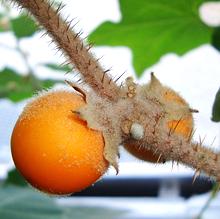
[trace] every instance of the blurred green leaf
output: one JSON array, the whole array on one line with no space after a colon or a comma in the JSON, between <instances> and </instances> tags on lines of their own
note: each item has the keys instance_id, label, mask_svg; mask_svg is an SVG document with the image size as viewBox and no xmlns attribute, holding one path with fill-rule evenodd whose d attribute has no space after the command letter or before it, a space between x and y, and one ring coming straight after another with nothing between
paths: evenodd
<instances>
[{"instance_id":1,"label":"blurred green leaf","mask_svg":"<svg viewBox=\"0 0 220 219\"><path fill-rule=\"evenodd\" d=\"M10 186L11 187L0 187L0 195L1 199L0 206L0 218L5 219L67 219L94 219L98 218L113 219L121 218L123 214L127 213L127 211L102 207L95 207L77 206L67 207L63 205L58 205L53 198L30 189L26 187L26 188Z\"/></svg>"},{"instance_id":2,"label":"blurred green leaf","mask_svg":"<svg viewBox=\"0 0 220 219\"><path fill-rule=\"evenodd\" d=\"M35 23L32 19L27 16L23 15L20 16L16 18L11 20L12 29L16 37L19 38L32 36L37 30L36 24Z\"/></svg>"},{"instance_id":3,"label":"blurred green leaf","mask_svg":"<svg viewBox=\"0 0 220 219\"><path fill-rule=\"evenodd\" d=\"M52 87L55 83L61 82L62 81L54 80L40 80L36 78L32 78L34 77L32 75L24 76L18 74L14 71L12 69L6 68L4 70L0 72L0 98L8 98L13 101L16 102L30 97L36 92L43 89Z\"/></svg>"},{"instance_id":4,"label":"blurred green leaf","mask_svg":"<svg viewBox=\"0 0 220 219\"><path fill-rule=\"evenodd\" d=\"M133 64L137 75L141 76L146 68L158 62L161 56L168 53L174 53L181 55L194 48L206 43L211 43L213 28L206 26L200 19L198 9L201 4L208 0L191 0L187 1L183 0L176 0L172 1L168 0L139 0L134 2L133 0L119 0L122 16L120 23L106 22L102 24L93 32L89 35L89 40L96 43L96 45L123 46L131 47L130 48L133 54Z\"/></svg>"},{"instance_id":5,"label":"blurred green leaf","mask_svg":"<svg viewBox=\"0 0 220 219\"><path fill-rule=\"evenodd\" d=\"M4 186L10 185L23 186L21 187L26 186L27 186L27 184L23 177L21 175L17 170L18 169L13 169L9 171L8 174L8 175L5 181L4 182Z\"/></svg>"},{"instance_id":6,"label":"blurred green leaf","mask_svg":"<svg viewBox=\"0 0 220 219\"><path fill-rule=\"evenodd\" d=\"M3 187L1 188L0 189L0 195L1 199L0 206L0 218L5 219L58 219L62 218L63 213L62 209L57 206L52 199L46 196L41 195L40 193L34 192L35 191L27 188L11 187Z\"/></svg>"},{"instance_id":7,"label":"blurred green leaf","mask_svg":"<svg viewBox=\"0 0 220 219\"><path fill-rule=\"evenodd\" d=\"M49 68L53 70L67 72L71 71L73 69L71 67L67 65L63 66L54 64L47 63L42 65L44 65L44 66Z\"/></svg>"},{"instance_id":8,"label":"blurred green leaf","mask_svg":"<svg viewBox=\"0 0 220 219\"><path fill-rule=\"evenodd\" d=\"M220 50L220 27L219 27L215 29L212 36L212 44L219 52Z\"/></svg>"},{"instance_id":9,"label":"blurred green leaf","mask_svg":"<svg viewBox=\"0 0 220 219\"><path fill-rule=\"evenodd\" d=\"M215 97L215 99L212 110L212 121L216 122L220 122L220 87Z\"/></svg>"},{"instance_id":10,"label":"blurred green leaf","mask_svg":"<svg viewBox=\"0 0 220 219\"><path fill-rule=\"evenodd\" d=\"M115 209L104 207L93 207L79 206L76 206L72 207L66 207L65 210L65 214L66 218L88 219L118 219L125 218L122 216L129 212L126 210ZM100 202L102 201L100 198Z\"/></svg>"}]
</instances>

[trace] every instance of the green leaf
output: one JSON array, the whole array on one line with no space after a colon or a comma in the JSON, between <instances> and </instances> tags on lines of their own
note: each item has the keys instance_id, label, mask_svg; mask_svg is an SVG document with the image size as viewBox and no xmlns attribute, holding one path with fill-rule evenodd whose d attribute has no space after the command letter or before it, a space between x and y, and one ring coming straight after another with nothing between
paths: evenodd
<instances>
[{"instance_id":1,"label":"green leaf","mask_svg":"<svg viewBox=\"0 0 220 219\"><path fill-rule=\"evenodd\" d=\"M36 78L32 75L24 76L22 76L18 74L14 71L8 68L5 68L4 70L0 72L0 98L8 98L13 101L16 102L30 97L35 93L38 91L43 89L52 87L55 83L61 82L62 81L54 80L40 80Z\"/></svg>"},{"instance_id":2,"label":"green leaf","mask_svg":"<svg viewBox=\"0 0 220 219\"><path fill-rule=\"evenodd\" d=\"M220 50L220 27L219 27L215 29L212 36L212 44L219 52Z\"/></svg>"},{"instance_id":3,"label":"green leaf","mask_svg":"<svg viewBox=\"0 0 220 219\"><path fill-rule=\"evenodd\" d=\"M67 206L69 207L58 205L54 200L54 199L44 194L44 195L28 188L16 187L13 186L9 187L0 187L0 195L1 199L0 206L0 218L5 219L67 219L74 219L72 218L81 219L93 219L100 218L111 219L122 218L123 213L124 215L128 211L118 209L114 209L102 207L97 207L77 206L73 205L73 207Z\"/></svg>"},{"instance_id":4,"label":"green leaf","mask_svg":"<svg viewBox=\"0 0 220 219\"><path fill-rule=\"evenodd\" d=\"M17 170L18 169L13 169L9 171L8 174L7 178L4 182L4 186L10 185L23 186L21 187L27 186L27 184L23 177L21 175Z\"/></svg>"},{"instance_id":5,"label":"green leaf","mask_svg":"<svg viewBox=\"0 0 220 219\"><path fill-rule=\"evenodd\" d=\"M45 63L47 64L43 64L44 66L56 71L60 71L67 72L71 71L73 69L71 67L67 65L63 66L49 63Z\"/></svg>"},{"instance_id":6,"label":"green leaf","mask_svg":"<svg viewBox=\"0 0 220 219\"><path fill-rule=\"evenodd\" d=\"M16 18L11 20L11 23L12 29L16 37L19 38L32 36L37 30L37 28L35 22L27 16L23 15L20 16Z\"/></svg>"},{"instance_id":7,"label":"green leaf","mask_svg":"<svg viewBox=\"0 0 220 219\"><path fill-rule=\"evenodd\" d=\"M133 64L137 75L141 76L144 70L148 67L158 62L161 56L168 53L174 53L181 55L194 48L206 43L210 43L212 38L213 28L206 26L199 18L198 10L200 5L207 0L157 0L139 0L134 2L133 0L119 0L122 16L120 23L106 22L102 24L93 32L89 35L89 40L96 43L98 45L123 46L131 47L130 48L133 54Z\"/></svg>"},{"instance_id":8,"label":"green leaf","mask_svg":"<svg viewBox=\"0 0 220 219\"><path fill-rule=\"evenodd\" d=\"M11 187L3 187L1 188L0 189L0 195L1 199L0 206L0 218L5 219L58 219L62 218L63 213L62 209L57 206L52 199L46 196L41 195L40 193L34 192L35 191L27 188Z\"/></svg>"},{"instance_id":9,"label":"green leaf","mask_svg":"<svg viewBox=\"0 0 220 219\"><path fill-rule=\"evenodd\" d=\"M116 219L125 218L127 217L123 217L129 212L126 210L119 209L115 209L104 207L99 207L79 206L76 206L72 207L67 207L65 210L65 214L66 218L88 219L99 219L97 218L104 219ZM101 200L100 201L101 203Z\"/></svg>"},{"instance_id":10,"label":"green leaf","mask_svg":"<svg viewBox=\"0 0 220 219\"><path fill-rule=\"evenodd\" d=\"M215 99L212 110L212 121L216 122L220 122L220 87L215 97Z\"/></svg>"}]
</instances>

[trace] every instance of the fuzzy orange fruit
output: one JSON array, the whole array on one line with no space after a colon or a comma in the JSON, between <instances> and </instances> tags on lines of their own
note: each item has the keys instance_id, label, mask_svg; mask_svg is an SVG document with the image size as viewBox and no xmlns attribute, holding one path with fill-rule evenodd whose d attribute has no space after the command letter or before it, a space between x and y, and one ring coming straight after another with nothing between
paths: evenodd
<instances>
[{"instance_id":1,"label":"fuzzy orange fruit","mask_svg":"<svg viewBox=\"0 0 220 219\"><path fill-rule=\"evenodd\" d=\"M189 112L183 116L182 115L181 119L177 120L174 119L167 122L168 127L173 130L174 130L174 133L181 135L184 137L188 138L191 132L192 132L193 124L193 119L192 114L189 109ZM179 95L175 92L171 90L169 90L164 93L164 97L168 104L171 103L175 103L179 106L186 106L187 104L185 100Z\"/></svg>"},{"instance_id":2,"label":"fuzzy orange fruit","mask_svg":"<svg viewBox=\"0 0 220 219\"><path fill-rule=\"evenodd\" d=\"M192 115L189 111L189 113L185 115L179 120L172 119L167 121L167 125L170 130L171 128L171 132L182 136L188 138L192 130L193 124L193 120ZM131 144L127 141L124 145L124 146L126 150L137 158L141 160L150 162L154 163L159 162L157 163L163 162L165 161L162 156L157 155L143 146L141 148L139 145ZM173 90L164 88L160 90L162 90L162 94L165 102L167 103L165 104L170 104L174 103L178 105L179 106L186 106L187 104L183 98L175 92Z\"/></svg>"},{"instance_id":3,"label":"fuzzy orange fruit","mask_svg":"<svg viewBox=\"0 0 220 219\"><path fill-rule=\"evenodd\" d=\"M27 181L33 186L42 191L53 194L70 194L84 189L94 183L104 174L108 167L108 162L103 158L104 141L101 133L88 128L86 122L78 118L72 111L77 109L85 104L84 100L77 94L67 91L55 91L45 93L41 95L28 104L19 118L14 128L11 139L11 147L13 160L17 168Z\"/></svg>"}]
</instances>

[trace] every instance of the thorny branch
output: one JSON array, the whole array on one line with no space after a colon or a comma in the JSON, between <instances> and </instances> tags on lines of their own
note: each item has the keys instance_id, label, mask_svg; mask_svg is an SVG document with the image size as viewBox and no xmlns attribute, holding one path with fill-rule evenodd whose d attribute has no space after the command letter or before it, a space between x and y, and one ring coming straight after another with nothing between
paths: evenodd
<instances>
[{"instance_id":1,"label":"thorny branch","mask_svg":"<svg viewBox=\"0 0 220 219\"><path fill-rule=\"evenodd\" d=\"M103 97L106 97L113 100L118 96L119 89L116 84L111 79L107 74L107 70L103 70L94 57L89 52L91 45L85 46L80 37L82 32L75 33L71 28L73 21L65 21L60 17L59 12L63 8L61 4L57 9L53 9L52 4L44 0L15 0L22 8L26 8L47 31L47 32L53 39L57 44L59 49L63 51L69 61L82 75L86 83L91 86L96 93Z\"/></svg>"},{"instance_id":2,"label":"thorny branch","mask_svg":"<svg viewBox=\"0 0 220 219\"><path fill-rule=\"evenodd\" d=\"M108 75L108 70L103 70L96 59L89 53L90 46L85 46L80 38L80 33L74 33L71 27L71 23L64 21L59 15L62 5L55 10L50 3L45 0L12 0L22 7L27 9L47 31L67 57L68 61L74 65L82 75L85 81L92 89L88 92L83 90L75 85L71 85L86 98L86 106L78 110L77 113L82 119L86 120L89 127L101 131L105 141L104 155L111 165L118 171L118 148L122 143L129 152L142 159L142 154L147 151L157 158L158 162L170 160L179 162L188 165L196 170L195 176L199 175L200 171L204 171L207 175L212 176L220 183L220 154L202 146L202 142L198 143L194 143L191 141L193 130L192 113L197 111L191 109L184 99L171 89L163 86L152 73L150 83L146 85L140 86L133 82L132 78L128 78L122 87L118 87L114 81ZM192 129L189 135L183 135L180 127L184 124L188 124ZM170 127L170 121L175 121L175 125Z\"/></svg>"}]
</instances>

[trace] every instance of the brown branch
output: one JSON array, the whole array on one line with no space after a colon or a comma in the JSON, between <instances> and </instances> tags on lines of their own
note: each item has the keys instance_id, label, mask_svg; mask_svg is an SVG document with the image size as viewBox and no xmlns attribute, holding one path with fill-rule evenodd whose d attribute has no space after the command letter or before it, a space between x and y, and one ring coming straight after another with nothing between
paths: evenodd
<instances>
[{"instance_id":1,"label":"brown branch","mask_svg":"<svg viewBox=\"0 0 220 219\"><path fill-rule=\"evenodd\" d=\"M176 161L177 163L181 163L195 169L195 175L194 180L202 172L206 173L209 177L214 177L219 184L220 182L220 154L215 152L199 143L192 142L184 137L181 136L174 133L169 134L170 130L164 127L158 127L155 131L148 126L144 131L145 133L143 139L139 140L136 140L128 136L126 140L125 139L125 144L134 145L138 148L146 149L141 151L143 151L143 156L147 156L148 152L146 151L151 151L155 156L155 158L158 157L158 162L162 156L162 161ZM138 152L134 150L132 154L134 155ZM148 124L150 123L149 119L147 118Z\"/></svg>"},{"instance_id":2,"label":"brown branch","mask_svg":"<svg viewBox=\"0 0 220 219\"><path fill-rule=\"evenodd\" d=\"M90 46L86 47L80 38L81 32L75 33L71 28L71 22L66 22L60 17L59 12L62 8L61 4L56 11L49 2L45 0L12 0L19 4L23 8L27 9L37 20L45 29L57 44L59 49L63 51L70 61L74 66L81 74L84 78L85 82L101 97L105 97L112 100L117 100L120 89L114 82L108 83L111 79L102 68L94 57L89 53Z\"/></svg>"},{"instance_id":3,"label":"brown branch","mask_svg":"<svg viewBox=\"0 0 220 219\"><path fill-rule=\"evenodd\" d=\"M158 132L157 134L153 134L146 129L145 136L142 141L139 141L139 144L147 148L152 151L156 150L156 154L160 155L166 160L170 160L182 163L194 169L199 173L204 172L209 176L214 176L218 183L220 181L220 154L215 152L199 143L195 143L191 142L184 138L175 134L171 134L169 137L168 130L160 130L162 131L157 130Z\"/></svg>"}]
</instances>

